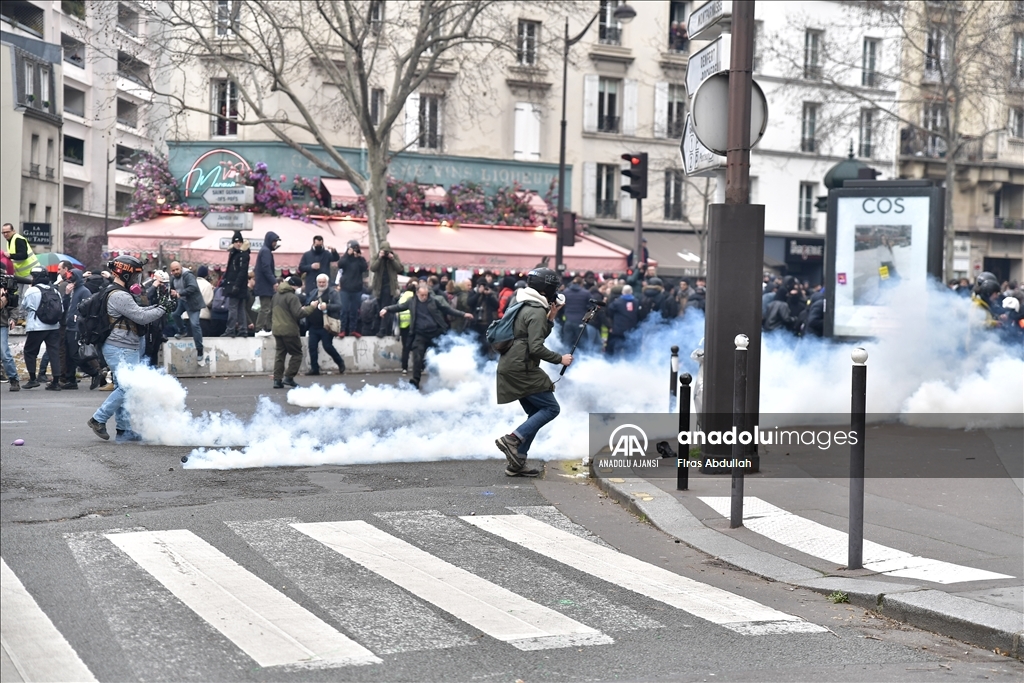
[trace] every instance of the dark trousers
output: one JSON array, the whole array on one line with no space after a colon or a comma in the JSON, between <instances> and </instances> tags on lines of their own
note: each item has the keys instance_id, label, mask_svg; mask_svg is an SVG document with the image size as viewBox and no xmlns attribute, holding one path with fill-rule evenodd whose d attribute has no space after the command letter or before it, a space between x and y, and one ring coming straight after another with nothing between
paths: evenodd
<instances>
[{"instance_id":1,"label":"dark trousers","mask_svg":"<svg viewBox=\"0 0 1024 683\"><path fill-rule=\"evenodd\" d=\"M81 368L87 374L92 375L96 372L90 372L88 368L81 366L79 351L77 330L67 329L65 332L65 354L66 364L64 374L66 383L76 383L76 369Z\"/></svg>"},{"instance_id":2,"label":"dark trousers","mask_svg":"<svg viewBox=\"0 0 1024 683\"><path fill-rule=\"evenodd\" d=\"M362 291L351 292L343 291L341 293L342 308L341 317L341 329L346 334L350 334L359 331L359 310L361 303Z\"/></svg>"},{"instance_id":3,"label":"dark trousers","mask_svg":"<svg viewBox=\"0 0 1024 683\"><path fill-rule=\"evenodd\" d=\"M409 357L411 352L413 335L411 325L410 327L400 328L400 337L402 345L401 366L403 370L408 370Z\"/></svg>"},{"instance_id":4,"label":"dark trousers","mask_svg":"<svg viewBox=\"0 0 1024 683\"><path fill-rule=\"evenodd\" d=\"M274 335L276 344L274 370L274 380L279 381L286 377L290 379L295 377L299 370L302 358L302 348L299 336L282 336ZM286 370L285 361L286 355L290 355Z\"/></svg>"},{"instance_id":5,"label":"dark trousers","mask_svg":"<svg viewBox=\"0 0 1024 683\"><path fill-rule=\"evenodd\" d=\"M55 383L60 374L60 336L58 328L51 330L33 331L27 333L24 349L24 357L30 381L35 379L38 353L41 347L45 342L46 352L49 357L53 379Z\"/></svg>"},{"instance_id":6,"label":"dark trousers","mask_svg":"<svg viewBox=\"0 0 1024 683\"><path fill-rule=\"evenodd\" d=\"M376 333L378 337L392 336L394 328L394 318L395 314L389 312L385 317L379 319L379 328ZM393 297L389 294L382 294L378 302L379 308L384 308L396 303Z\"/></svg>"},{"instance_id":7,"label":"dark trousers","mask_svg":"<svg viewBox=\"0 0 1024 683\"><path fill-rule=\"evenodd\" d=\"M255 327L257 331L270 331L272 328L272 296L259 296L260 307Z\"/></svg>"},{"instance_id":8,"label":"dark trousers","mask_svg":"<svg viewBox=\"0 0 1024 683\"><path fill-rule=\"evenodd\" d=\"M606 352L609 355L615 355L622 353L626 350L626 342L625 335L609 334L607 339Z\"/></svg>"},{"instance_id":9,"label":"dark trousers","mask_svg":"<svg viewBox=\"0 0 1024 683\"><path fill-rule=\"evenodd\" d=\"M512 432L521 440L518 450L519 455L526 456L537 434L541 428L556 418L560 412L560 407L553 393L549 391L531 394L520 399L520 403L528 416L527 420Z\"/></svg>"},{"instance_id":10,"label":"dark trousers","mask_svg":"<svg viewBox=\"0 0 1024 683\"><path fill-rule=\"evenodd\" d=\"M436 337L418 333L414 333L411 348L413 367L412 381L418 385L425 363L425 356L427 351L435 345Z\"/></svg>"},{"instance_id":11,"label":"dark trousers","mask_svg":"<svg viewBox=\"0 0 1024 683\"><path fill-rule=\"evenodd\" d=\"M333 345L334 334L321 327L316 329L311 327L308 331L308 344L310 364L311 371L319 372L319 347L322 345L325 351L337 365L339 372L344 372L345 368L345 364L342 358Z\"/></svg>"},{"instance_id":12,"label":"dark trousers","mask_svg":"<svg viewBox=\"0 0 1024 683\"><path fill-rule=\"evenodd\" d=\"M246 311L247 298L242 298L226 297L228 309L228 316L225 334L228 336L237 335L246 336L248 329L248 319Z\"/></svg>"}]
</instances>

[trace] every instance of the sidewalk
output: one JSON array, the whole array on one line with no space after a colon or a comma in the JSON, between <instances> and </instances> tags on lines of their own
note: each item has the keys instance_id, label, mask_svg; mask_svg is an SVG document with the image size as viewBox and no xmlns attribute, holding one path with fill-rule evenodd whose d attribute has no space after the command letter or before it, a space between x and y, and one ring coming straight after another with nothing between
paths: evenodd
<instances>
[{"instance_id":1,"label":"sidewalk","mask_svg":"<svg viewBox=\"0 0 1024 683\"><path fill-rule=\"evenodd\" d=\"M781 478L770 473L745 476L744 528L729 529L730 476L702 475L691 468L688 491L676 491L676 477L643 479L619 471L601 472L591 468L599 488L658 528L694 548L767 579L789 583L828 595L835 592L847 593L849 602L924 629L1024 659L1024 492L1018 479L870 479L866 481L864 546L864 570L845 570L847 547L848 483L845 479Z\"/></svg>"}]
</instances>

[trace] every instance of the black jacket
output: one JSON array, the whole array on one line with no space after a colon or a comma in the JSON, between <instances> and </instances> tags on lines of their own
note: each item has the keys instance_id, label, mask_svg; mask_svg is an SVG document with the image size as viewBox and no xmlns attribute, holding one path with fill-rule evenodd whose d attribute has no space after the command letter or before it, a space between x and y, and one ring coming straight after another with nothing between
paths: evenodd
<instances>
[{"instance_id":1,"label":"black jacket","mask_svg":"<svg viewBox=\"0 0 1024 683\"><path fill-rule=\"evenodd\" d=\"M475 288L468 294L467 303L471 311L475 315L477 322L486 325L497 318L497 312L499 304L497 296L492 288L489 293L479 292Z\"/></svg>"},{"instance_id":2,"label":"black jacket","mask_svg":"<svg viewBox=\"0 0 1024 683\"><path fill-rule=\"evenodd\" d=\"M464 317L463 313L451 307L440 297L433 295L429 296L426 302L422 302L415 295L405 303L388 306L385 310L392 313L406 310L410 311L410 330L416 330L416 316L425 314L430 315L440 330L442 334L447 331L449 327L444 315L460 318Z\"/></svg>"},{"instance_id":3,"label":"black jacket","mask_svg":"<svg viewBox=\"0 0 1024 683\"><path fill-rule=\"evenodd\" d=\"M223 279L220 285L224 290L226 296L238 299L245 298L247 294L249 265L251 254L248 241L244 241L241 249L233 248L229 250L227 266Z\"/></svg>"},{"instance_id":4,"label":"black jacket","mask_svg":"<svg viewBox=\"0 0 1024 683\"><path fill-rule=\"evenodd\" d=\"M271 297L275 294L276 272L273 251L269 246L280 239L274 231L268 231L265 236L263 245L258 255L254 270L255 274L255 285L254 292L257 297Z\"/></svg>"},{"instance_id":5,"label":"black jacket","mask_svg":"<svg viewBox=\"0 0 1024 683\"><path fill-rule=\"evenodd\" d=\"M324 274L330 277L331 273L331 263L339 260L339 253L335 250L322 247L319 255L313 248L303 254L299 262L298 271L304 274L304 290L308 293L316 290L316 279L319 274ZM318 269L311 268L313 263L319 263L320 265Z\"/></svg>"},{"instance_id":6,"label":"black jacket","mask_svg":"<svg viewBox=\"0 0 1024 683\"><path fill-rule=\"evenodd\" d=\"M565 300L565 304L562 310L566 323L577 327L581 322L589 306L589 302L591 295L589 291L581 286L576 284L571 284L564 292Z\"/></svg>"},{"instance_id":7,"label":"black jacket","mask_svg":"<svg viewBox=\"0 0 1024 683\"><path fill-rule=\"evenodd\" d=\"M342 306L340 296L338 291L330 287L321 294L314 286L314 290L307 295L304 302L307 306L316 302L323 301L327 303L327 315L333 318L340 319ZM314 329L321 329L324 325L323 317L324 313L317 308L309 315L307 320L309 328Z\"/></svg>"},{"instance_id":8,"label":"black jacket","mask_svg":"<svg viewBox=\"0 0 1024 683\"><path fill-rule=\"evenodd\" d=\"M351 255L347 254L341 256L338 262L339 269L341 270L340 290L347 292L361 292L363 288L363 281L368 271L368 265L366 259L358 255Z\"/></svg>"},{"instance_id":9,"label":"black jacket","mask_svg":"<svg viewBox=\"0 0 1024 683\"><path fill-rule=\"evenodd\" d=\"M615 299L608 307L608 313L611 323L609 330L610 334L622 336L637 326L640 314L640 305L633 295L622 295Z\"/></svg>"},{"instance_id":10,"label":"black jacket","mask_svg":"<svg viewBox=\"0 0 1024 683\"><path fill-rule=\"evenodd\" d=\"M776 298L769 305L763 323L764 330L769 332L779 329L784 329L791 330L797 320L792 315L788 303L783 299Z\"/></svg>"}]
</instances>

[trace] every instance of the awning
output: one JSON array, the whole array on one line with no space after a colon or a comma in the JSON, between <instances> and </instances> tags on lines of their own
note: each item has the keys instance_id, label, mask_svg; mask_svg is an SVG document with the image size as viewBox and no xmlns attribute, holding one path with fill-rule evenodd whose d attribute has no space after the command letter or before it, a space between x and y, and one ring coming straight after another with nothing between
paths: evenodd
<instances>
[{"instance_id":1,"label":"awning","mask_svg":"<svg viewBox=\"0 0 1024 683\"><path fill-rule=\"evenodd\" d=\"M699 274L700 265L700 243L696 235L692 233L655 231L644 231L643 235L647 240L647 246L650 258L657 263L657 270L660 275L674 277L693 276ZM632 229L597 228L589 228L589 232L622 246L629 254L633 249L634 233Z\"/></svg>"},{"instance_id":2,"label":"awning","mask_svg":"<svg viewBox=\"0 0 1024 683\"><path fill-rule=\"evenodd\" d=\"M324 205L332 208L349 207L356 205L360 199L360 195L354 188L349 181L341 179L328 177L320 177L321 189L321 200Z\"/></svg>"}]
</instances>

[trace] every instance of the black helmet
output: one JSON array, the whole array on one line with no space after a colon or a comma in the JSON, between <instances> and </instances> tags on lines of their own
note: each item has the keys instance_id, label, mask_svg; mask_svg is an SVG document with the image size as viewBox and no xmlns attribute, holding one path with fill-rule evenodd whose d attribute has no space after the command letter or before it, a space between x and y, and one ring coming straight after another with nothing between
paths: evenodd
<instances>
[{"instance_id":1,"label":"black helmet","mask_svg":"<svg viewBox=\"0 0 1024 683\"><path fill-rule=\"evenodd\" d=\"M664 286L663 280L657 277L653 277L648 280L647 284L652 287Z\"/></svg>"},{"instance_id":2,"label":"black helmet","mask_svg":"<svg viewBox=\"0 0 1024 683\"><path fill-rule=\"evenodd\" d=\"M977 294L982 300L987 301L992 297L992 295L997 293L1002 289L999 283L993 276L992 279L983 279L979 275L975 288Z\"/></svg>"},{"instance_id":3,"label":"black helmet","mask_svg":"<svg viewBox=\"0 0 1024 683\"><path fill-rule=\"evenodd\" d=\"M555 300L559 283L559 276L554 270L542 267L531 270L527 275L526 281L527 286L542 294L550 303Z\"/></svg>"},{"instance_id":4,"label":"black helmet","mask_svg":"<svg viewBox=\"0 0 1024 683\"><path fill-rule=\"evenodd\" d=\"M976 284L980 284L985 281L991 281L998 282L998 278L991 272L986 271L979 274L976 279Z\"/></svg>"},{"instance_id":5,"label":"black helmet","mask_svg":"<svg viewBox=\"0 0 1024 683\"><path fill-rule=\"evenodd\" d=\"M354 249L358 251L360 250L360 246L358 241L353 239L354 240L350 240L347 244L347 248L351 248Z\"/></svg>"},{"instance_id":6,"label":"black helmet","mask_svg":"<svg viewBox=\"0 0 1024 683\"><path fill-rule=\"evenodd\" d=\"M129 255L121 255L110 261L107 265L109 270L116 276L127 283L134 274L141 274L143 271L143 263L136 257Z\"/></svg>"},{"instance_id":7,"label":"black helmet","mask_svg":"<svg viewBox=\"0 0 1024 683\"><path fill-rule=\"evenodd\" d=\"M523 289L527 287L527 284L525 280L518 280L515 284L514 289L519 290L519 289Z\"/></svg>"}]
</instances>

